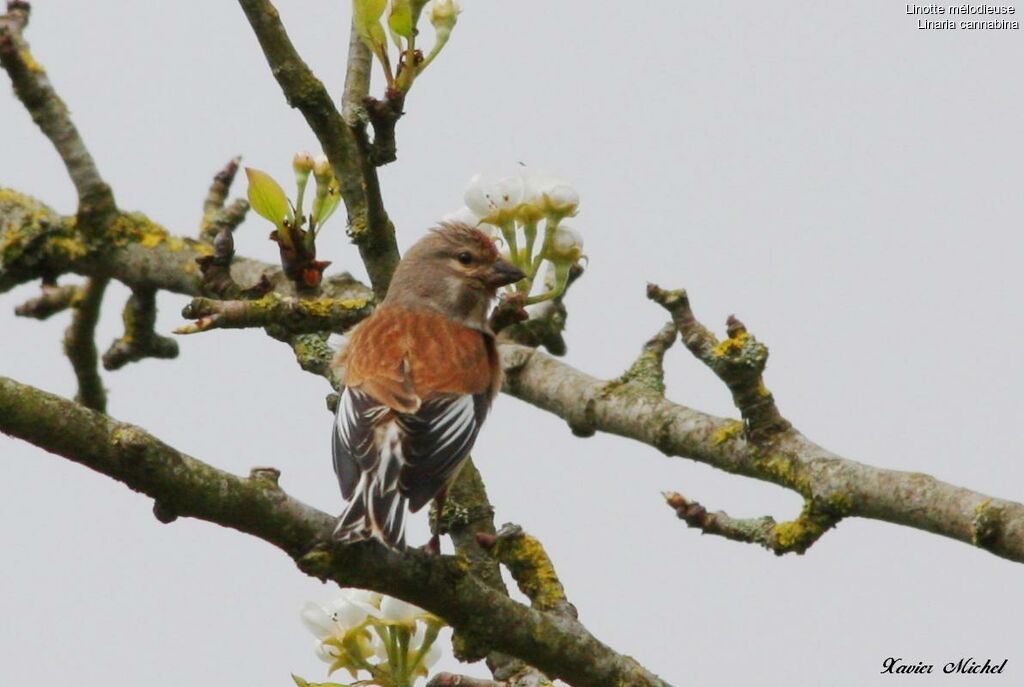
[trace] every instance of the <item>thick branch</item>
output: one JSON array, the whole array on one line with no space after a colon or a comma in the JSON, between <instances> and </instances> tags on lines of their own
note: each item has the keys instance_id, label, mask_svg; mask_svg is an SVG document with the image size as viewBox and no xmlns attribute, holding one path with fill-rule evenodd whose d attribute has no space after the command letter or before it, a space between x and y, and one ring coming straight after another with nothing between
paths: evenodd
<instances>
[{"instance_id":1,"label":"thick branch","mask_svg":"<svg viewBox=\"0 0 1024 687\"><path fill-rule=\"evenodd\" d=\"M598 380L538 351L515 345L504 345L501 350L506 375L505 392L564 418L576 432L602 431L644 442L671 456L691 458L726 471L768 481L790 488L812 501L815 510L836 517L860 516L904 525L963 541L1014 561L1024 562L1024 507L1020 503L997 499L920 474L884 469L845 459L813 443L793 428L776 434L769 443L754 444L745 439L739 422L706 414L667 400L658 394L628 385L614 385Z\"/></svg>"},{"instance_id":2,"label":"thick branch","mask_svg":"<svg viewBox=\"0 0 1024 687\"><path fill-rule=\"evenodd\" d=\"M382 299L399 258L394 228L383 207L375 166L366 158L367 150L354 129L350 128L337 110L324 86L297 53L282 24L277 10L269 0L239 0L274 75L291 106L300 110L330 161L340 184L342 197L348 212L349 233L358 247L376 296Z\"/></svg>"},{"instance_id":3,"label":"thick branch","mask_svg":"<svg viewBox=\"0 0 1024 687\"><path fill-rule=\"evenodd\" d=\"M447 503L443 513L435 514L439 532L449 533L459 557L468 562L474 575L500 593L507 596L508 591L501 576L498 561L480 542L495 542L494 510L491 504L480 472L470 458L460 472L458 478L449 491ZM487 664L493 675L507 687L531 687L550 686L550 680L543 674L520 660L496 650L486 656ZM453 635L453 644L457 656L465 660L473 660L485 654L488 647L478 646L470 637L460 634Z\"/></svg>"},{"instance_id":4,"label":"thick branch","mask_svg":"<svg viewBox=\"0 0 1024 687\"><path fill-rule=\"evenodd\" d=\"M883 469L844 459L811 442L792 428L784 431L757 445L746 440L741 422L712 416L672 402L640 385L601 381L531 348L505 343L501 347L506 373L505 391L563 418L581 436L601 431L636 439L670 455L690 458L727 471L782 485L816 501L817 507L838 515L867 517L918 528L979 546L1009 559L1024 562L1024 506L944 483L926 475ZM193 295L203 294L194 258L211 253L208 246L175 237L140 215L123 215L117 222L113 249L92 253L74 232L74 218L61 217L32 198L0 188L0 292L27 280L73 271L87 276L108 275L126 283ZM231 264L232 276L241 283L255 283L267 276L279 295L293 295L277 267L238 257ZM320 337L281 333L282 338L294 336L310 371L325 375L330 353ZM335 298L353 298L353 281L345 276L324 280L323 294ZM309 355L308 338L317 338L313 353Z\"/></svg>"},{"instance_id":5,"label":"thick branch","mask_svg":"<svg viewBox=\"0 0 1024 687\"><path fill-rule=\"evenodd\" d=\"M120 481L156 499L158 515L165 522L177 517L196 517L256 536L284 550L308 574L343 585L362 587L403 598L442 617L457 630L474 637L476 641L520 658L577 687L627 684L636 687L667 685L627 657L615 653L573 620L535 610L513 601L466 571L457 559L430 555L414 550L399 554L371 541L349 546L330 544L335 519L284 494L267 470L257 471L248 479L230 475L179 452L136 427L116 421L61 398L0 377L0 429Z\"/></svg>"}]
</instances>

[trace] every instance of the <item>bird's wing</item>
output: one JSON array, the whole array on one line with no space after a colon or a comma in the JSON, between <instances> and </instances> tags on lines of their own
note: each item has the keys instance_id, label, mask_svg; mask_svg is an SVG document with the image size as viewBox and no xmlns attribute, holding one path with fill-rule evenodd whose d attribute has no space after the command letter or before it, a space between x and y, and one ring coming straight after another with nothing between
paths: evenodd
<instances>
[{"instance_id":1,"label":"bird's wing","mask_svg":"<svg viewBox=\"0 0 1024 687\"><path fill-rule=\"evenodd\" d=\"M333 430L332 452L334 467L344 498L350 501L363 472L370 472L376 467L379 457L375 441L376 428L392 410L388 406L376 400L369 394L359 389L346 387L341 394L336 412Z\"/></svg>"},{"instance_id":2,"label":"bird's wing","mask_svg":"<svg viewBox=\"0 0 1024 687\"><path fill-rule=\"evenodd\" d=\"M423 403L415 414L397 414L397 421L403 430L404 438L403 465L399 474L398 488L409 500L410 510L415 513L453 480L473 445L486 415L490 402L489 392L475 394L451 394L439 396Z\"/></svg>"}]
</instances>

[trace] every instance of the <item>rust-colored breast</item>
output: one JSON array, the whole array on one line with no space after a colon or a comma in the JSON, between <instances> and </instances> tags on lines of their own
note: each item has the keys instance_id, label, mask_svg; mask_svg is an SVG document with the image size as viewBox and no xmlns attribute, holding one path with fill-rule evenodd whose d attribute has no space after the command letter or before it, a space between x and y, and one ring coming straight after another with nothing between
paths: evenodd
<instances>
[{"instance_id":1,"label":"rust-colored breast","mask_svg":"<svg viewBox=\"0 0 1024 687\"><path fill-rule=\"evenodd\" d=\"M431 311L392 307L379 309L353 331L342 362L346 368L345 384L366 389L380 400L402 410L402 403L395 404L390 396L413 392L422 402L441 394L460 393L464 394L495 393L500 373L491 337L478 330L470 328Z\"/></svg>"}]
</instances>

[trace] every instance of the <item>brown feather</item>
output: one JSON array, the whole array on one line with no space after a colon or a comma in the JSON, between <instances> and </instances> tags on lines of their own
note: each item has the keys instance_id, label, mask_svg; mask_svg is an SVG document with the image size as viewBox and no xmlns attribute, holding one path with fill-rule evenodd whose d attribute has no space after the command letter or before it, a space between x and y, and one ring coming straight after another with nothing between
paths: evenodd
<instances>
[{"instance_id":1,"label":"brown feather","mask_svg":"<svg viewBox=\"0 0 1024 687\"><path fill-rule=\"evenodd\" d=\"M346 366L344 384L362 389L395 410L409 412L410 407L444 394L477 394L486 392L493 396L500 383L500 370L492 335L478 329L467 327L431 310L415 310L403 307L384 305L353 331L340 364Z\"/></svg>"}]
</instances>

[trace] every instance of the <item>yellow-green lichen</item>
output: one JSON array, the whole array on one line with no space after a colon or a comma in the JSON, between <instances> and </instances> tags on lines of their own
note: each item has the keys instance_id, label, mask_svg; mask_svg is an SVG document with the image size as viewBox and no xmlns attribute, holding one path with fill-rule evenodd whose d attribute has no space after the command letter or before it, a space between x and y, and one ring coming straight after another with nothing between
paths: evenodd
<instances>
[{"instance_id":1,"label":"yellow-green lichen","mask_svg":"<svg viewBox=\"0 0 1024 687\"><path fill-rule=\"evenodd\" d=\"M791 551L802 553L812 544L828 529L835 525L837 518L816 508L811 500L807 500L799 516L796 520L779 523L772 528L774 543L773 549L779 554Z\"/></svg>"},{"instance_id":2,"label":"yellow-green lichen","mask_svg":"<svg viewBox=\"0 0 1024 687\"><path fill-rule=\"evenodd\" d=\"M24 48L19 51L19 56L21 60L29 70L37 74L45 74L45 69L38 62L27 48Z\"/></svg>"},{"instance_id":3,"label":"yellow-green lichen","mask_svg":"<svg viewBox=\"0 0 1024 687\"><path fill-rule=\"evenodd\" d=\"M60 256L68 260L75 260L84 257L89 253L89 249L81 237L77 235L70 236L55 236L50 239L47 246L47 252L52 255L56 256Z\"/></svg>"},{"instance_id":4,"label":"yellow-green lichen","mask_svg":"<svg viewBox=\"0 0 1024 687\"><path fill-rule=\"evenodd\" d=\"M525 534L500 540L495 551L497 558L509 568L522 592L530 598L535 608L546 611L560 608L567 602L564 590L558 578L550 559L537 538Z\"/></svg>"},{"instance_id":5,"label":"yellow-green lichen","mask_svg":"<svg viewBox=\"0 0 1024 687\"><path fill-rule=\"evenodd\" d=\"M992 499L985 499L974 508L974 517L972 523L972 543L976 546L989 550L996 544L1002 533L1002 509L992 504Z\"/></svg>"},{"instance_id":6,"label":"yellow-green lichen","mask_svg":"<svg viewBox=\"0 0 1024 687\"><path fill-rule=\"evenodd\" d=\"M755 458L754 463L759 470L777 484L793 488L805 496L811 496L811 485L798 463L792 458L783 454L774 454L766 457Z\"/></svg>"},{"instance_id":7,"label":"yellow-green lichen","mask_svg":"<svg viewBox=\"0 0 1024 687\"><path fill-rule=\"evenodd\" d=\"M170 236L166 229L157 224L141 213L121 213L111 222L106 231L106 237L113 246L122 247L132 243L138 243L143 246L151 248L159 245L168 240Z\"/></svg>"},{"instance_id":8,"label":"yellow-green lichen","mask_svg":"<svg viewBox=\"0 0 1024 687\"><path fill-rule=\"evenodd\" d=\"M741 352L751 337L746 331L742 331L731 337L724 340L714 347L712 353L717 357L724 357L732 354Z\"/></svg>"},{"instance_id":9,"label":"yellow-green lichen","mask_svg":"<svg viewBox=\"0 0 1024 687\"><path fill-rule=\"evenodd\" d=\"M717 429L712 433L711 440L713 446L719 446L729 441L734 438L742 436L744 431L744 423L737 420L730 420L721 427Z\"/></svg>"},{"instance_id":10,"label":"yellow-green lichen","mask_svg":"<svg viewBox=\"0 0 1024 687\"><path fill-rule=\"evenodd\" d=\"M346 310L357 310L366 307L369 302L365 299L314 299L312 300L303 300L299 302L300 309L310 316L328 318L339 308Z\"/></svg>"}]
</instances>

